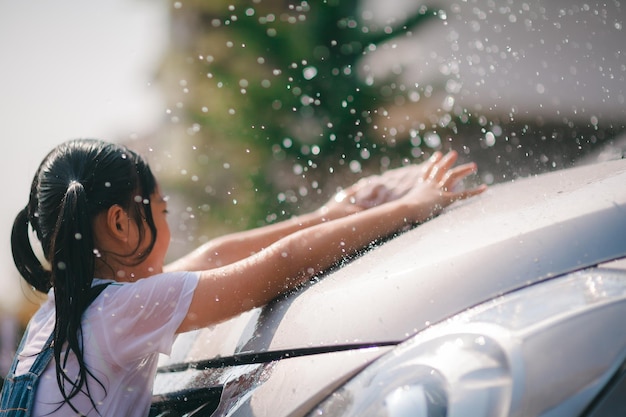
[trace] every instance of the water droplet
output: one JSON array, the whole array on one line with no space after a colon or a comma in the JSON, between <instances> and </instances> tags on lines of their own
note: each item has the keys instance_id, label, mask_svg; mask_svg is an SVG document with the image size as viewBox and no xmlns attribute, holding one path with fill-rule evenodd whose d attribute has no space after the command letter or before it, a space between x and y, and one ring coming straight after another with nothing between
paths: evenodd
<instances>
[{"instance_id":1,"label":"water droplet","mask_svg":"<svg viewBox=\"0 0 626 417\"><path fill-rule=\"evenodd\" d=\"M495 136L493 132L490 131L485 134L485 144L490 147L494 146L496 141L496 140Z\"/></svg>"},{"instance_id":2,"label":"water droplet","mask_svg":"<svg viewBox=\"0 0 626 417\"><path fill-rule=\"evenodd\" d=\"M424 135L424 136L423 140L426 145L431 148L436 148L440 146L441 144L441 139L439 135L437 133L433 132L429 132Z\"/></svg>"},{"instance_id":3,"label":"water droplet","mask_svg":"<svg viewBox=\"0 0 626 417\"><path fill-rule=\"evenodd\" d=\"M312 66L309 66L303 69L303 76L306 80L310 80L314 78L317 74L318 73L317 68L316 68Z\"/></svg>"},{"instance_id":4,"label":"water droplet","mask_svg":"<svg viewBox=\"0 0 626 417\"><path fill-rule=\"evenodd\" d=\"M349 165L350 171L354 173L360 173L362 169L360 161L352 160Z\"/></svg>"},{"instance_id":5,"label":"water droplet","mask_svg":"<svg viewBox=\"0 0 626 417\"><path fill-rule=\"evenodd\" d=\"M444 99L444 100L442 104L442 109L447 112L451 111L453 109L455 101L455 99L453 96L449 95Z\"/></svg>"}]
</instances>

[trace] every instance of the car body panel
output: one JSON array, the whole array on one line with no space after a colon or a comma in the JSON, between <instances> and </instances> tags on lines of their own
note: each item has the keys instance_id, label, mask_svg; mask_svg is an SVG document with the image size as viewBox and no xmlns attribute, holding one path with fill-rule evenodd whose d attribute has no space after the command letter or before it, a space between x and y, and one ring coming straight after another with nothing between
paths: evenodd
<instances>
[{"instance_id":1,"label":"car body panel","mask_svg":"<svg viewBox=\"0 0 626 417\"><path fill-rule=\"evenodd\" d=\"M312 283L264 307L198 333L186 360L208 359L236 354L352 344L372 344L401 341L429 326L467 308L499 295L551 277L622 257L626 252L626 159L561 171L495 186L479 197L455 205L438 217L382 244Z\"/></svg>"},{"instance_id":2,"label":"car body panel","mask_svg":"<svg viewBox=\"0 0 626 417\"><path fill-rule=\"evenodd\" d=\"M245 383L254 373L243 379L234 381L225 387L220 406L216 415L226 415L230 410L232 417L241 416L275 416L304 415L322 399L337 389L351 377L377 358L388 352L390 348L372 348L290 358L262 365L255 374L261 376L255 384ZM245 406L234 403L243 402Z\"/></svg>"},{"instance_id":3,"label":"car body panel","mask_svg":"<svg viewBox=\"0 0 626 417\"><path fill-rule=\"evenodd\" d=\"M425 330L397 346L392 352L366 368L312 410L308 417L318 415L352 417L387 415L454 416L518 416L561 417L586 416L585 409L591 408L596 399L601 398L615 376L626 371L626 335L621 329L626 310L626 270L593 267L556 277L482 303ZM420 407L420 392L428 392L427 406Z\"/></svg>"},{"instance_id":4,"label":"car body panel","mask_svg":"<svg viewBox=\"0 0 626 417\"><path fill-rule=\"evenodd\" d=\"M188 369L177 372L158 372L152 392L156 397L181 390L192 391L196 389L213 388L221 393L215 415L248 416L270 415L274 416L303 415L320 401L377 358L389 352L393 348L389 346L359 349L290 358L264 363L204 369Z\"/></svg>"}]
</instances>

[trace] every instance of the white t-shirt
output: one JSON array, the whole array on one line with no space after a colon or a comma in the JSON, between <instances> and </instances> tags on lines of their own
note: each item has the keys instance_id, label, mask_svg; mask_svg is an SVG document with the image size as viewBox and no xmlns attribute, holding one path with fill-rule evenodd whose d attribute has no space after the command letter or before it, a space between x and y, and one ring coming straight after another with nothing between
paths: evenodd
<instances>
[{"instance_id":1,"label":"white t-shirt","mask_svg":"<svg viewBox=\"0 0 626 417\"><path fill-rule=\"evenodd\" d=\"M174 272L156 275L133 283L114 283L108 286L84 313L82 321L84 348L83 352L87 367L103 385L104 389L92 378L88 377L90 391L101 416L130 417L146 417L149 411L152 389L159 353L169 354L175 338L175 333L188 311L198 280L198 274L190 272ZM28 337L16 373L20 375L29 369L36 354L40 351L53 330L55 317L54 294L51 289L48 299L32 318ZM62 401L57 383L54 358L39 379L32 417L47 416L72 416L77 414L66 404L58 408ZM98 416L86 395L77 395L71 403L86 416ZM71 354L66 369L69 376L77 374L78 364ZM94 284L108 281L95 279Z\"/></svg>"}]
</instances>

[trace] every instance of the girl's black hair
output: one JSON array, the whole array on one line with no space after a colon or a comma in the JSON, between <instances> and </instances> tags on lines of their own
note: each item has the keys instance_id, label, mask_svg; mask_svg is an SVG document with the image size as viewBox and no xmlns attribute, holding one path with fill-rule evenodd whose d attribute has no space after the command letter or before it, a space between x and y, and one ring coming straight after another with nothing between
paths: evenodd
<instances>
[{"instance_id":1,"label":"girl's black hair","mask_svg":"<svg viewBox=\"0 0 626 417\"><path fill-rule=\"evenodd\" d=\"M92 227L96 216L114 205L120 205L133 218L140 232L140 241L134 253L127 256L129 262L140 262L152 251L156 238L156 229L150 207L150 197L156 190L156 181L148 165L139 155L123 146L92 139L78 139L63 143L51 151L40 165L32 182L28 204L16 217L12 230L11 241L13 258L19 272L30 285L42 293L54 287L56 315L53 343L57 380L63 399L75 412L79 413L70 401L82 391L88 395L94 408L95 404L91 396L87 376L91 376L102 386L85 365L83 354L81 318L91 301L91 290L97 256L102 256L95 247ZM39 240L49 267L44 266L36 256L29 237L29 224ZM64 369L70 354L75 354L79 365L79 373L76 380L67 375ZM137 252L145 236L144 218L151 232L151 240L146 251Z\"/></svg>"}]
</instances>

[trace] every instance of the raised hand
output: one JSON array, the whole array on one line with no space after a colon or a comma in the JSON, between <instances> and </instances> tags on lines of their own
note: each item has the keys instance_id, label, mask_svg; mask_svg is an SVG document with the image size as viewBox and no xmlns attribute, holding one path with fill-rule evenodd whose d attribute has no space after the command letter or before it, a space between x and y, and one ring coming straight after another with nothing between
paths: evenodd
<instances>
[{"instance_id":1,"label":"raised hand","mask_svg":"<svg viewBox=\"0 0 626 417\"><path fill-rule=\"evenodd\" d=\"M476 171L476 163L468 163L454 167L458 154L452 151L444 155L437 153L423 165L421 175L409 190L401 196L402 201L412 204L417 204L424 208L429 208L428 217L434 216L447 206L456 201L465 199L480 194L488 188L484 184L474 188L466 189L460 188L460 184L463 179Z\"/></svg>"},{"instance_id":2,"label":"raised hand","mask_svg":"<svg viewBox=\"0 0 626 417\"><path fill-rule=\"evenodd\" d=\"M325 205L325 209L341 212L345 215L364 210L399 199L408 193L417 194L425 192L424 185L439 187L442 193L441 200L438 204L445 206L456 200L463 199L483 192L486 187L482 186L470 190L458 191L458 187L463 179L476 171L476 165L472 163L465 164L452 168L457 159L457 152L451 151L444 156L441 152L436 152L425 162L394 169L379 175L370 176L363 178L353 185L339 192Z\"/></svg>"}]
</instances>

